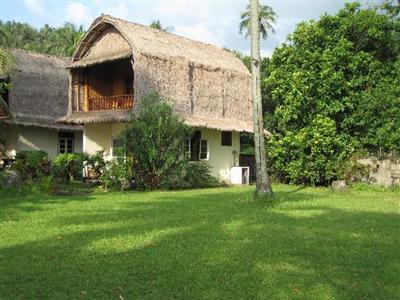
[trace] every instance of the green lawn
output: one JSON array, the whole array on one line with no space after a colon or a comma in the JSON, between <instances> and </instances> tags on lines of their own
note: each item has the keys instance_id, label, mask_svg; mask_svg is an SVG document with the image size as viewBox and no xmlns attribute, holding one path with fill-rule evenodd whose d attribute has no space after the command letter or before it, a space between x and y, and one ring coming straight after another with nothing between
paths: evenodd
<instances>
[{"instance_id":1,"label":"green lawn","mask_svg":"<svg viewBox=\"0 0 400 300\"><path fill-rule=\"evenodd\" d=\"M8 198L0 194L0 299L160 299L257 298L290 299L294 298L329 299L400 299L400 192L360 191L351 190L344 193L333 193L328 189L281 186L275 186L277 198L273 205L250 201L254 187L244 187L175 192L167 192L92 194L75 196Z\"/></svg>"}]
</instances>

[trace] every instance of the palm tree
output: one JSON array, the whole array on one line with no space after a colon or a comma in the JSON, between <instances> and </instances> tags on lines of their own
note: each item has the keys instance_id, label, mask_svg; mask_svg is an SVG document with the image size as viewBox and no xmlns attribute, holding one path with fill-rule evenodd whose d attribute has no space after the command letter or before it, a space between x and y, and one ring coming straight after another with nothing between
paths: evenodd
<instances>
[{"instance_id":1,"label":"palm tree","mask_svg":"<svg viewBox=\"0 0 400 300\"><path fill-rule=\"evenodd\" d=\"M250 25L251 43L251 63L252 83L253 115L254 134L255 146L256 176L256 196L264 198L270 198L273 194L272 187L267 173L266 164L264 133L263 115L261 94L260 73L260 31L261 25L259 13L260 6L258 0L250 0L250 18L246 23Z\"/></svg>"},{"instance_id":2,"label":"palm tree","mask_svg":"<svg viewBox=\"0 0 400 300\"><path fill-rule=\"evenodd\" d=\"M259 9L259 16L258 16L260 32L263 39L266 39L268 36L268 32L271 32L275 34L275 30L273 26L276 22L277 18L276 14L270 6L266 5L261 5L257 0L257 4ZM250 20L251 18L250 5L247 5L246 10L241 13L241 21L239 27L239 33L242 34L244 30L246 39L250 36Z\"/></svg>"}]
</instances>

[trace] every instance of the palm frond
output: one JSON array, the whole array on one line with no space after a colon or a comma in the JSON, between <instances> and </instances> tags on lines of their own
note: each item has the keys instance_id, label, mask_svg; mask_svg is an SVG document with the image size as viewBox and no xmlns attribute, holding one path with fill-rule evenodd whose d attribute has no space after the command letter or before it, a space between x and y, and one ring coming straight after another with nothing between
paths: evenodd
<instances>
[{"instance_id":1,"label":"palm frond","mask_svg":"<svg viewBox=\"0 0 400 300\"><path fill-rule=\"evenodd\" d=\"M268 37L268 32L276 33L273 24L276 24L277 20L277 15L270 6L266 5L259 5L260 34L264 40ZM239 33L241 34L245 33L245 37L248 38L250 35L250 5L247 5L245 10L240 14L241 21L239 24Z\"/></svg>"},{"instance_id":2,"label":"palm frond","mask_svg":"<svg viewBox=\"0 0 400 300\"><path fill-rule=\"evenodd\" d=\"M1 47L0 48L0 74L5 74L9 72L10 72L14 65L14 59L11 53L7 50Z\"/></svg>"}]
</instances>

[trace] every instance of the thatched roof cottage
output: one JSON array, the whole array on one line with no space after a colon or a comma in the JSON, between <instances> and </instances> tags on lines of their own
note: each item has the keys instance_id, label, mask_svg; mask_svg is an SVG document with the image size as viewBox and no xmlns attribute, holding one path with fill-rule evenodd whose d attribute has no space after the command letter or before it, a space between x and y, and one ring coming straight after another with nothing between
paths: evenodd
<instances>
[{"instance_id":1,"label":"thatched roof cottage","mask_svg":"<svg viewBox=\"0 0 400 300\"><path fill-rule=\"evenodd\" d=\"M62 124L55 121L66 114L68 109L68 96L69 72L65 69L68 63L67 59L29 52L22 50L12 49L11 52L15 59L15 67L10 74L3 74L0 80L9 82L12 86L11 90L3 96L7 106L1 110L0 121L3 130L8 127L7 133L6 153L9 158L13 157L17 151L26 150L42 150L47 152L50 156L54 156L61 152L82 151L82 126Z\"/></svg>"},{"instance_id":2,"label":"thatched roof cottage","mask_svg":"<svg viewBox=\"0 0 400 300\"><path fill-rule=\"evenodd\" d=\"M103 15L93 21L86 35L80 43L69 66L70 72L70 90L69 113L62 121L67 123L84 125L84 150L92 152L102 149L107 155L112 156L113 143L119 143L114 139L122 129L130 114L140 103L140 99L151 92L156 91L167 101L171 103L175 111L190 125L197 129L196 134L187 146L193 159L208 160L215 174L227 179L231 167L237 165L240 149L239 132L252 132L252 106L250 92L250 73L241 61L235 55L218 47L109 16Z\"/></svg>"}]
</instances>

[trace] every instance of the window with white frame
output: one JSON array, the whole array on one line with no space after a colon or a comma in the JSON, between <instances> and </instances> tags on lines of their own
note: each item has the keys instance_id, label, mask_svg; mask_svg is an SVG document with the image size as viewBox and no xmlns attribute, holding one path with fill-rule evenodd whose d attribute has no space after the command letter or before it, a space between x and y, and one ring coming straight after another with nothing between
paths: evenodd
<instances>
[{"instance_id":1,"label":"window with white frame","mask_svg":"<svg viewBox=\"0 0 400 300\"><path fill-rule=\"evenodd\" d=\"M112 153L111 153L113 157L122 156L124 155L123 150L124 152L124 143L122 139L123 138L117 137L113 137L112 140L112 148L111 146Z\"/></svg>"},{"instance_id":2,"label":"window with white frame","mask_svg":"<svg viewBox=\"0 0 400 300\"><path fill-rule=\"evenodd\" d=\"M74 133L72 132L59 132L58 137L58 153L62 154L69 153L73 153L74 151Z\"/></svg>"},{"instance_id":3,"label":"window with white frame","mask_svg":"<svg viewBox=\"0 0 400 300\"><path fill-rule=\"evenodd\" d=\"M208 160L209 158L208 140L201 140L200 143L200 150L199 159L202 160Z\"/></svg>"},{"instance_id":4,"label":"window with white frame","mask_svg":"<svg viewBox=\"0 0 400 300\"><path fill-rule=\"evenodd\" d=\"M191 139L189 138L187 138L185 142L185 156L186 158L190 158L191 156Z\"/></svg>"},{"instance_id":5,"label":"window with white frame","mask_svg":"<svg viewBox=\"0 0 400 300\"><path fill-rule=\"evenodd\" d=\"M193 134L191 138L188 138L185 142L185 155L191 160L189 161L208 160L209 158L209 151L208 140L202 139L201 138L201 132L200 130L196 130Z\"/></svg>"}]
</instances>

